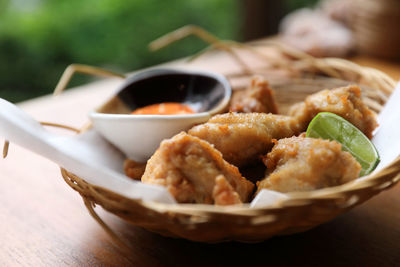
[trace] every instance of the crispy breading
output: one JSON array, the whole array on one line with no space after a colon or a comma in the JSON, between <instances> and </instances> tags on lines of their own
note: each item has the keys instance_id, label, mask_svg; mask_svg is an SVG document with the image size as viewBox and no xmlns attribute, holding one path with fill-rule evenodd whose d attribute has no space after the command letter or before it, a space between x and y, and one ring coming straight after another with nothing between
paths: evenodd
<instances>
[{"instance_id":1,"label":"crispy breading","mask_svg":"<svg viewBox=\"0 0 400 267\"><path fill-rule=\"evenodd\" d=\"M225 205L238 204L242 203L238 194L229 183L223 175L220 175L216 177L215 181L215 185L213 189L213 196L215 204L216 205Z\"/></svg>"},{"instance_id":2,"label":"crispy breading","mask_svg":"<svg viewBox=\"0 0 400 267\"><path fill-rule=\"evenodd\" d=\"M232 97L229 110L232 112L251 113L251 112L266 113L278 114L278 109L275 101L274 94L267 81L263 77L259 76L254 76L251 81L249 87L244 90L239 91L235 91Z\"/></svg>"},{"instance_id":3,"label":"crispy breading","mask_svg":"<svg viewBox=\"0 0 400 267\"><path fill-rule=\"evenodd\" d=\"M254 184L242 177L237 167L230 164L223 159L221 153L215 149L212 145L205 141L182 132L170 139L163 141L158 149L152 157L148 161L145 172L141 179L143 183L155 184L165 186L178 202L183 203L198 203L226 205L235 204L248 201L254 187Z\"/></svg>"},{"instance_id":4,"label":"crispy breading","mask_svg":"<svg viewBox=\"0 0 400 267\"><path fill-rule=\"evenodd\" d=\"M200 138L207 141L215 146L215 148L221 152L225 160L237 166L242 166L257 161L261 155L263 155L269 151L273 144L271 139L278 139L286 137L290 137L299 133L297 121L291 117L279 115L260 113L227 113L212 117L207 123L196 126L189 130L189 134Z\"/></svg>"},{"instance_id":5,"label":"crispy breading","mask_svg":"<svg viewBox=\"0 0 400 267\"><path fill-rule=\"evenodd\" d=\"M375 115L366 105L362 100L360 87L352 84L351 86L343 87L330 90L323 90L307 97L304 102L296 104L290 109L289 114L297 119L302 127L303 132L306 129L310 121L320 112L332 112L342 117L350 122L363 132L368 138L372 138L372 132L377 126Z\"/></svg>"},{"instance_id":6,"label":"crispy breading","mask_svg":"<svg viewBox=\"0 0 400 267\"><path fill-rule=\"evenodd\" d=\"M140 180L145 170L146 164L147 163L140 163L130 159L126 159L123 165L124 173L129 177L136 180Z\"/></svg>"},{"instance_id":7,"label":"crispy breading","mask_svg":"<svg viewBox=\"0 0 400 267\"><path fill-rule=\"evenodd\" d=\"M335 141L302 137L292 137L275 141L276 143L271 152L266 155L264 162L268 168L266 177L262 181L257 183L258 188L257 193L263 188L282 192L305 191L309 191L326 187L334 186L343 184L357 178L361 169L360 165L350 153L341 150L341 144Z\"/></svg>"}]
</instances>

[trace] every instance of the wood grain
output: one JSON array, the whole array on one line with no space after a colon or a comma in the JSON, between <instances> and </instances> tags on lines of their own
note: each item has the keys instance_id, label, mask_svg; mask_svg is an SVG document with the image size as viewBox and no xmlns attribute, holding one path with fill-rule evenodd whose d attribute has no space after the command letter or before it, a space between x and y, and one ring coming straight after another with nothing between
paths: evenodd
<instances>
[{"instance_id":1,"label":"wood grain","mask_svg":"<svg viewBox=\"0 0 400 267\"><path fill-rule=\"evenodd\" d=\"M400 184L364 204L326 224L304 233L290 236L276 237L258 244L245 244L232 242L220 244L204 244L163 237L130 225L97 207L100 216L120 235L126 240L130 247L129 253L124 253L114 245L98 224L89 216L79 195L65 184L61 177L58 166L46 159L11 143L8 157L4 160L0 160L0 266L221 266L225 265L318 266L400 266ZM117 87L120 81L116 80L107 80L65 92L59 98L45 97L21 103L20 107L39 120L63 123L78 127L85 124L87 112L102 103ZM400 77L400 64L394 63L376 62L365 57L353 59L366 65L382 69L396 78ZM209 64L213 70L221 70L222 63L218 58L219 64ZM208 60L197 64L205 66ZM182 67L180 62L174 64Z\"/></svg>"}]
</instances>

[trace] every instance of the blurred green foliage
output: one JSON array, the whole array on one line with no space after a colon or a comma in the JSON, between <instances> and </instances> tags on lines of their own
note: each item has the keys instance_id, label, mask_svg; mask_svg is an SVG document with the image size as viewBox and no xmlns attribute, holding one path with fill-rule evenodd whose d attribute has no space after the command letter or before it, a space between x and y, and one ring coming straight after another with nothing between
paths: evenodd
<instances>
[{"instance_id":1,"label":"blurred green foliage","mask_svg":"<svg viewBox=\"0 0 400 267\"><path fill-rule=\"evenodd\" d=\"M285 0L287 6L289 10L290 11L304 7L312 7L316 5L320 0Z\"/></svg>"},{"instance_id":2,"label":"blurred green foliage","mask_svg":"<svg viewBox=\"0 0 400 267\"><path fill-rule=\"evenodd\" d=\"M65 68L72 63L79 63L102 67L118 72L126 72L193 54L207 45L193 36L185 40L153 53L148 50L147 46L151 41L168 32L188 24L193 24L203 27L223 39L240 39L239 30L241 26L240 1L222 0L94 0L0 0L0 97L13 102L17 102L41 95L51 93ZM314 4L317 0L286 0L287 8L291 10L306 5ZM74 78L70 86L78 85L91 79L83 74Z\"/></svg>"},{"instance_id":3,"label":"blurred green foliage","mask_svg":"<svg viewBox=\"0 0 400 267\"><path fill-rule=\"evenodd\" d=\"M79 63L98 66L119 72L125 72L192 54L207 45L193 36L159 51L152 53L146 48L149 42L164 34L187 24L195 24L210 30L221 38L237 39L239 25L236 1L224 0L170 0L166 1L158 0L70 0L66 1L44 0L0 0L0 96L12 102L16 102L52 92L64 69L71 63ZM73 79L71 86L87 81L87 77L82 75Z\"/></svg>"}]
</instances>

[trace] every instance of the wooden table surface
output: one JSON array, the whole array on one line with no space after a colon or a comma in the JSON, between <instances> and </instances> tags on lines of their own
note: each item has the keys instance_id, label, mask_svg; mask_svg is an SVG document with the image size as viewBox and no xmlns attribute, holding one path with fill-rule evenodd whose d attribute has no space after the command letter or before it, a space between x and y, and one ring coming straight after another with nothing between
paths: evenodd
<instances>
[{"instance_id":1,"label":"wooden table surface","mask_svg":"<svg viewBox=\"0 0 400 267\"><path fill-rule=\"evenodd\" d=\"M127 240L132 250L128 255L121 252L102 229L92 218L87 211L80 196L68 186L61 177L59 167L51 161L11 143L8 157L4 160L0 160L0 228L0 266L196 266L251 265L291 266L400 266L400 184L382 193L364 204L330 222L304 233L281 237L276 237L258 244L246 244L233 242L218 244L205 244L163 237L140 228L132 226L97 206L96 211L116 232ZM18 104L21 108L40 121L57 122L78 127L84 125L87 120L86 113L104 101L121 81L110 79L69 90L57 98L49 96L39 98ZM400 64L358 56L353 61L383 70L396 79L400 79ZM207 58L188 65L181 62L170 63L176 66L203 68L220 71L230 65L220 59L212 62Z\"/></svg>"}]
</instances>

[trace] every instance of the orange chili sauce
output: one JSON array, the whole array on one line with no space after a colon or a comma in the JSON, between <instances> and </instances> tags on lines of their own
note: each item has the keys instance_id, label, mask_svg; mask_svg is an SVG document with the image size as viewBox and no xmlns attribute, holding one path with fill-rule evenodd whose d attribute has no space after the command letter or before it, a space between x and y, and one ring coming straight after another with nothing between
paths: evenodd
<instances>
[{"instance_id":1,"label":"orange chili sauce","mask_svg":"<svg viewBox=\"0 0 400 267\"><path fill-rule=\"evenodd\" d=\"M134 110L131 114L136 115L172 115L187 114L191 114L195 113L188 105L172 102L165 102L167 103L162 103L150 105Z\"/></svg>"}]
</instances>

